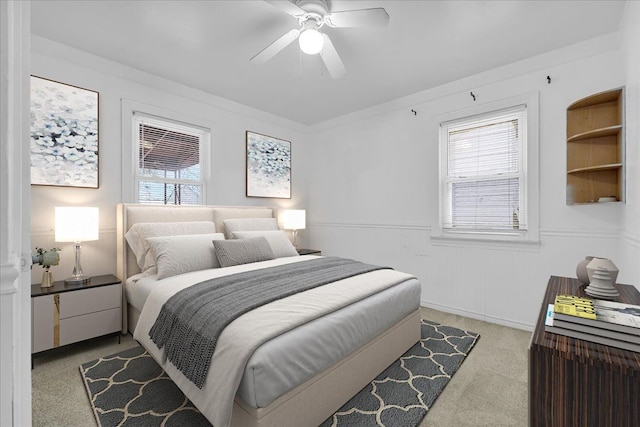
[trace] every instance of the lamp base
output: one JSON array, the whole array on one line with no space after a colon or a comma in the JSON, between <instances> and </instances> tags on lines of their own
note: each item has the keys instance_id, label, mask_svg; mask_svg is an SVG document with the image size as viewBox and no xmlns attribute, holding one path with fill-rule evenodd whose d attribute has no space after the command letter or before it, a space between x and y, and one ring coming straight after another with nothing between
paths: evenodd
<instances>
[{"instance_id":1,"label":"lamp base","mask_svg":"<svg viewBox=\"0 0 640 427\"><path fill-rule=\"evenodd\" d=\"M90 282L90 277L86 276L74 276L64 280L65 285L75 286L79 286L84 285Z\"/></svg>"}]
</instances>

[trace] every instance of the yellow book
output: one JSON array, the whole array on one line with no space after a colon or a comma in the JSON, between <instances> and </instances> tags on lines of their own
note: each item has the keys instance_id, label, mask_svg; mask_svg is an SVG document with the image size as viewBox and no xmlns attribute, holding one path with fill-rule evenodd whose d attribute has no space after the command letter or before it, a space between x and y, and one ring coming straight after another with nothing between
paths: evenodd
<instances>
[{"instance_id":1,"label":"yellow book","mask_svg":"<svg viewBox=\"0 0 640 427\"><path fill-rule=\"evenodd\" d=\"M584 298L571 295L556 295L554 306L554 313L558 313L595 320L597 319L597 315L593 300L588 298Z\"/></svg>"}]
</instances>

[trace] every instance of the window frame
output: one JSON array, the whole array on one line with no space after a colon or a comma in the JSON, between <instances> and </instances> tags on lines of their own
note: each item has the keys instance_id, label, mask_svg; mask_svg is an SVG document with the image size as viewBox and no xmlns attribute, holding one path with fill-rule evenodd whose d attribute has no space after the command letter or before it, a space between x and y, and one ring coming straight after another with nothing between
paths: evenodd
<instances>
[{"instance_id":1,"label":"window frame","mask_svg":"<svg viewBox=\"0 0 640 427\"><path fill-rule=\"evenodd\" d=\"M447 244L447 242L464 241L473 241L489 243L530 243L539 244L539 179L538 166L539 158L538 127L539 119L538 92L531 92L526 94L483 104L466 109L459 110L436 117L436 123L438 135L438 167L438 222L432 229L431 237L436 243ZM526 109L526 128L524 129L526 137L526 153L519 152L521 163L519 173L524 175L524 181L520 184L519 201L520 207L525 206L527 220L526 229L494 229L450 228L446 226L447 214L447 206L450 202L448 187L449 182L447 174L448 162L448 140L444 136L443 125L454 125L465 121L478 120L502 113L507 110L515 108L523 104ZM519 149L523 148L520 144Z\"/></svg>"},{"instance_id":2,"label":"window frame","mask_svg":"<svg viewBox=\"0 0 640 427\"><path fill-rule=\"evenodd\" d=\"M202 185L201 204L189 206L207 205L208 185L210 178L210 165L214 162L211 154L212 138L212 124L202 119L184 114L123 99L122 104L122 139L123 143L122 152L122 197L124 202L139 203L139 181L166 181L139 175L139 133L138 125L139 121L136 117L147 117L150 121L165 122L175 126L202 132L202 136L199 149L201 178L197 185ZM166 182L174 183L182 180L167 179Z\"/></svg>"}]
</instances>

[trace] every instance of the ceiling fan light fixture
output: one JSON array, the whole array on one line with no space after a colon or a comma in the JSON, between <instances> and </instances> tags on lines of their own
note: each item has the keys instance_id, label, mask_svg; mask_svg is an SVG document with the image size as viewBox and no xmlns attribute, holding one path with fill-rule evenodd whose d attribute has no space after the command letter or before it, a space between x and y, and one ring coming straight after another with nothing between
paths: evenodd
<instances>
[{"instance_id":1,"label":"ceiling fan light fixture","mask_svg":"<svg viewBox=\"0 0 640 427\"><path fill-rule=\"evenodd\" d=\"M324 44L324 38L320 32L315 29L311 28L312 29L307 29L302 32L299 37L299 41L300 49L305 53L311 55L317 54L321 52L323 48Z\"/></svg>"}]
</instances>

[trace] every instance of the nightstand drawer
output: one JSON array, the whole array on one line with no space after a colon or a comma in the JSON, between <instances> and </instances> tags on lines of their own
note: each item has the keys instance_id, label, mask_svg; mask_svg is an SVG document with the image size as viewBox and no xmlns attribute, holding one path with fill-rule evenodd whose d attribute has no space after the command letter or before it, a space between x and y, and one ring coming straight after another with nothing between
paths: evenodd
<instances>
[{"instance_id":1,"label":"nightstand drawer","mask_svg":"<svg viewBox=\"0 0 640 427\"><path fill-rule=\"evenodd\" d=\"M120 284L79 290L74 292L67 292L60 295L60 319L64 319L77 316L120 307L122 297Z\"/></svg>"},{"instance_id":2,"label":"nightstand drawer","mask_svg":"<svg viewBox=\"0 0 640 427\"><path fill-rule=\"evenodd\" d=\"M121 330L121 310L119 306L118 308L106 310L60 320L60 341L59 345L64 345L116 332Z\"/></svg>"},{"instance_id":3,"label":"nightstand drawer","mask_svg":"<svg viewBox=\"0 0 640 427\"><path fill-rule=\"evenodd\" d=\"M81 286L69 286L62 281L55 282L51 288L41 288L39 284L32 285L31 289L32 319L32 354L84 340L121 331L122 317L122 289L120 280L112 275L93 276L88 283Z\"/></svg>"}]
</instances>

